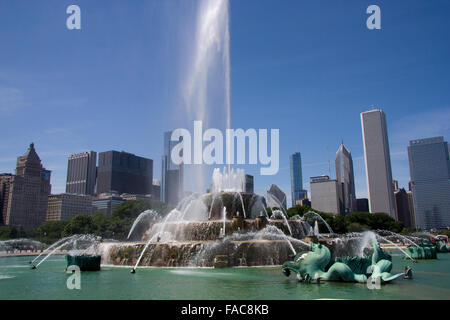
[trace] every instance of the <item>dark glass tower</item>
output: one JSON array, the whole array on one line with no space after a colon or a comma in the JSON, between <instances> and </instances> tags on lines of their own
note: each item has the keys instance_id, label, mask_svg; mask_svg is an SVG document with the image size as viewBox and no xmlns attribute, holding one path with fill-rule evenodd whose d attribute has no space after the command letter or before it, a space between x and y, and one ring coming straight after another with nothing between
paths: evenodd
<instances>
[{"instance_id":1,"label":"dark glass tower","mask_svg":"<svg viewBox=\"0 0 450 320\"><path fill-rule=\"evenodd\" d=\"M298 152L290 155L290 170L291 186L292 206L296 206L296 201L301 200L307 197L307 191L303 189L302 176L302 169L301 154Z\"/></svg>"},{"instance_id":2,"label":"dark glass tower","mask_svg":"<svg viewBox=\"0 0 450 320\"><path fill-rule=\"evenodd\" d=\"M68 168L67 172L66 193L76 194L93 195L95 194L96 172L96 167L97 155L95 151L90 151L77 154L70 155L68 158Z\"/></svg>"},{"instance_id":3,"label":"dark glass tower","mask_svg":"<svg viewBox=\"0 0 450 320\"><path fill-rule=\"evenodd\" d=\"M410 141L410 144L407 149L408 153L411 182L411 186L413 197L415 220L417 226L423 229L443 229L450 226L450 171L449 148L448 143L442 137L437 137Z\"/></svg>"},{"instance_id":4,"label":"dark glass tower","mask_svg":"<svg viewBox=\"0 0 450 320\"><path fill-rule=\"evenodd\" d=\"M97 193L116 192L120 194L124 193L135 194L152 194L153 168L153 160L137 156L123 151L119 152L115 151L99 152L99 157L97 175Z\"/></svg>"},{"instance_id":5,"label":"dark glass tower","mask_svg":"<svg viewBox=\"0 0 450 320\"><path fill-rule=\"evenodd\" d=\"M161 194L161 201L165 202L166 204L177 205L183 196L184 192L184 188L183 165L178 165L174 164L171 160L171 154L173 147L181 141L171 141L172 130L164 133L164 152L162 158L162 171Z\"/></svg>"},{"instance_id":6,"label":"dark glass tower","mask_svg":"<svg viewBox=\"0 0 450 320\"><path fill-rule=\"evenodd\" d=\"M345 214L353 212L356 205L355 186L354 182L354 178L353 163L351 154L349 150L342 144L341 144L336 154L335 163L336 174L336 178L339 184L340 190L339 196L340 200L341 213Z\"/></svg>"}]
</instances>

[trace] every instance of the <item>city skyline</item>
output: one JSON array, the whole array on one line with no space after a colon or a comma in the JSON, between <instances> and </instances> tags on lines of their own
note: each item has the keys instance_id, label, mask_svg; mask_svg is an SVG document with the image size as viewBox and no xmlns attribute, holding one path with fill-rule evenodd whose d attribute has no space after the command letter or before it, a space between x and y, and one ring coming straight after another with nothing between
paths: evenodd
<instances>
[{"instance_id":1,"label":"city skyline","mask_svg":"<svg viewBox=\"0 0 450 320\"><path fill-rule=\"evenodd\" d=\"M448 88L448 24L444 11L424 2L410 1L407 13L401 4L383 2L383 29L375 32L366 29L364 23L365 4L330 4L326 12L319 4L291 2L289 6L272 8L272 2L261 0L256 8L250 3L231 1L230 8L232 85L231 122L233 128L280 128L280 172L275 176L263 177L258 174L259 166L243 168L255 178L255 193L263 194L273 182L287 193L287 202L291 203L288 154L302 152L304 190L310 190L309 177L329 173L328 161L342 138L353 156L357 197L367 197L359 115L373 104L387 113L393 177L404 188L410 180L406 148L410 140L436 136L450 137L450 95ZM182 48L176 40L192 27L192 1L180 6L167 3L126 5L114 0L110 8L87 2L82 3L83 11L97 18L86 19L81 32L72 32L60 26L66 8L55 0L44 5L33 3L26 6L13 2L1 3L0 19L5 25L0 32L6 46L0 53L0 111L6 131L16 134L5 137L0 146L0 172L13 172L17 155L32 141L39 147L41 159L52 172L52 191L57 194L65 191L67 155L90 150L122 150L154 159L155 178L161 179L162 133L185 125L179 105L177 74L184 61L179 53ZM11 17L21 17L28 11L36 13L35 19L20 19L21 28L6 28L19 22ZM32 37L26 31L37 26L46 31ZM108 23L120 12L123 23L117 25ZM274 23L267 24L264 13L269 9ZM136 29L142 32L140 37L132 37ZM114 34L113 38L103 38L103 33ZM169 14L173 16L170 26L166 24ZM49 118L45 121L35 121L44 115ZM18 126L28 128L16 133ZM125 126L131 130L114 130ZM418 92L413 99L409 92ZM276 44L267 48L267 42Z\"/></svg>"}]
</instances>

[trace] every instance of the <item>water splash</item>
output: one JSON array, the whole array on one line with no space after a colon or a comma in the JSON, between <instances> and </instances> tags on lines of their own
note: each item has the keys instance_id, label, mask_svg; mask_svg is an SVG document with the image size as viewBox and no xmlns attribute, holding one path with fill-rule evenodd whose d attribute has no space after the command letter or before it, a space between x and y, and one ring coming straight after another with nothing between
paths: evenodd
<instances>
[{"instance_id":1,"label":"water splash","mask_svg":"<svg viewBox=\"0 0 450 320\"><path fill-rule=\"evenodd\" d=\"M34 263L37 260L44 254L48 254L51 250L60 244L64 242L66 242L71 239L78 236L79 235L73 235L75 236L71 236L63 238L57 241L51 245L46 249L43 251L36 257L30 262L30 264Z\"/></svg>"},{"instance_id":2,"label":"water splash","mask_svg":"<svg viewBox=\"0 0 450 320\"><path fill-rule=\"evenodd\" d=\"M246 219L247 217L245 209L244 202L242 196L240 192L236 192L235 195L235 199L238 195L239 196L241 203L241 207L243 211L244 218Z\"/></svg>"},{"instance_id":3,"label":"water splash","mask_svg":"<svg viewBox=\"0 0 450 320\"><path fill-rule=\"evenodd\" d=\"M394 246L395 247L411 260L415 262L415 258L414 260L409 254L396 244L393 242L387 239L372 231L366 231L362 233L361 252L361 256L363 256L363 254L364 248L368 247L369 244L372 239L377 239L377 240L386 242Z\"/></svg>"},{"instance_id":4,"label":"water splash","mask_svg":"<svg viewBox=\"0 0 450 320\"><path fill-rule=\"evenodd\" d=\"M392 236L402 239L402 240L407 242L419 248L420 246L418 244L411 240L407 237L391 231L387 230L377 230L376 232L381 235L380 233L386 233Z\"/></svg>"},{"instance_id":5,"label":"water splash","mask_svg":"<svg viewBox=\"0 0 450 320\"><path fill-rule=\"evenodd\" d=\"M159 219L159 215L156 211L152 210L147 210L139 214L139 215L135 220L133 223L132 227L130 229L127 239L129 239L134 230L138 224L142 221L146 221L146 222Z\"/></svg>"},{"instance_id":6,"label":"water splash","mask_svg":"<svg viewBox=\"0 0 450 320\"><path fill-rule=\"evenodd\" d=\"M237 168L237 169L232 168L228 170L225 166L221 172L219 168L215 168L213 172L212 181L211 192L215 193L224 192L245 192L245 171L242 169Z\"/></svg>"},{"instance_id":7,"label":"water splash","mask_svg":"<svg viewBox=\"0 0 450 320\"><path fill-rule=\"evenodd\" d=\"M327 222L323 219L320 215L313 211L306 212L303 216L304 219L309 216L313 216L315 218L313 219L318 219L322 222L324 223L328 230L330 234L334 234L334 232Z\"/></svg>"},{"instance_id":8,"label":"water splash","mask_svg":"<svg viewBox=\"0 0 450 320\"><path fill-rule=\"evenodd\" d=\"M276 209L278 210L274 210L271 217L269 221L272 221L277 218L281 217L286 225L290 235L292 236L292 231L289 223L287 219L285 213L284 215L283 211Z\"/></svg>"},{"instance_id":9,"label":"water splash","mask_svg":"<svg viewBox=\"0 0 450 320\"><path fill-rule=\"evenodd\" d=\"M226 217L227 211L226 213L226 209L224 206L222 214L223 221L222 236L225 236L226 234Z\"/></svg>"},{"instance_id":10,"label":"water splash","mask_svg":"<svg viewBox=\"0 0 450 320\"><path fill-rule=\"evenodd\" d=\"M58 246L57 246L49 253L35 266L33 266L33 270L34 269L38 267L51 256L57 251L66 246L70 246L71 245L76 249L77 244L79 241L82 242L86 242L91 243L98 240L98 237L93 235L87 234L88 235L83 234L81 235L75 235L62 243Z\"/></svg>"},{"instance_id":11,"label":"water splash","mask_svg":"<svg viewBox=\"0 0 450 320\"><path fill-rule=\"evenodd\" d=\"M316 219L314 227L314 235L319 236L320 234L319 229L318 222Z\"/></svg>"}]
</instances>

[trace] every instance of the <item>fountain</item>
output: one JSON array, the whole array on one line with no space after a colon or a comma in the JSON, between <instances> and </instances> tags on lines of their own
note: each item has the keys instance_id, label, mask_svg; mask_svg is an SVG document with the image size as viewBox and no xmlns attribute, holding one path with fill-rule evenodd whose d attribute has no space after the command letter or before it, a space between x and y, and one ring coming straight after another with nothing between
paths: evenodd
<instances>
[{"instance_id":1,"label":"fountain","mask_svg":"<svg viewBox=\"0 0 450 320\"><path fill-rule=\"evenodd\" d=\"M101 244L104 263L119 265L131 265L133 274L139 266L214 266L216 260L223 266L224 257L215 259L216 256L227 256L227 266L242 265L242 256L245 256L245 261L248 266L264 265L268 263L267 257L272 257L271 264L281 264L307 244L301 240L311 228L303 219L288 220L282 212L275 212L271 219L267 219L264 197L243 191L245 176L243 169L222 170L216 169L213 174L211 193L191 195L181 201L179 205L165 216L161 216L154 212L140 214L132 226L129 234L139 225L147 225L147 229L139 242L105 243Z\"/></svg>"},{"instance_id":2,"label":"fountain","mask_svg":"<svg viewBox=\"0 0 450 320\"><path fill-rule=\"evenodd\" d=\"M32 264L32 270L38 267L50 257L58 251L66 247L71 249L66 256L67 266L74 264L80 265L80 269L90 270L94 268L94 264L98 265L98 269L100 266L100 257L96 253L98 250L97 246L100 240L97 236L86 234L79 235L75 235L61 239L57 241L49 247L33 260L29 263ZM33 263L39 259L44 253L48 253L35 266ZM79 249L80 245L87 248ZM90 257L96 257L93 261Z\"/></svg>"}]
</instances>

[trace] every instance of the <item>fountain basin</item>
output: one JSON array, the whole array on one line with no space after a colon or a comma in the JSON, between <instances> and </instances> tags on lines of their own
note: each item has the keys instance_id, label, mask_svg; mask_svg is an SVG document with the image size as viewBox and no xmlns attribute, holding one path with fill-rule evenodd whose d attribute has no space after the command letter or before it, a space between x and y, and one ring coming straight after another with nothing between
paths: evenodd
<instances>
[{"instance_id":1,"label":"fountain basin","mask_svg":"<svg viewBox=\"0 0 450 320\"><path fill-rule=\"evenodd\" d=\"M207 267L214 267L216 257L221 256L226 257L228 261L227 266L251 266L280 265L287 260L293 257L293 253L290 245L286 240L251 240L239 241L229 240L227 241L217 241L151 242L148 247L141 260L138 266L169 267L186 267L190 266ZM146 243L142 242L138 243L105 243L100 246L104 246L102 260L105 264L134 266ZM293 247L297 250L301 250L303 246L293 243Z\"/></svg>"},{"instance_id":2,"label":"fountain basin","mask_svg":"<svg viewBox=\"0 0 450 320\"><path fill-rule=\"evenodd\" d=\"M292 238L288 241L284 239L264 239L252 238L244 240L239 238L239 234L229 236L226 240L184 241L170 241L150 242L138 266L165 267L186 267L190 266L203 267L214 267L214 259L218 256L227 256L228 267L239 266L256 266L281 265L295 256L292 247L297 253L309 250L309 246ZM140 242L105 243L100 244L100 250L102 254L102 260L103 264L134 266L147 242ZM359 252L359 243L355 238L344 242L334 239L321 238L319 242L328 247L332 253L331 258L348 256Z\"/></svg>"}]
</instances>

